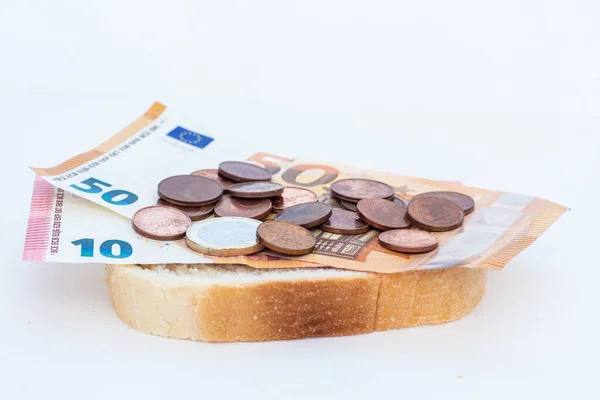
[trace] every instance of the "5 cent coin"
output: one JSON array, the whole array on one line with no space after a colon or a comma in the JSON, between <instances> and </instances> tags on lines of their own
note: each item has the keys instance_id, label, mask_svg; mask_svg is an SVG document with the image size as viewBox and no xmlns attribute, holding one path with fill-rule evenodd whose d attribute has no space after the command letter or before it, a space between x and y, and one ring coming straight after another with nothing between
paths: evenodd
<instances>
[{"instance_id":1,"label":"5 cent coin","mask_svg":"<svg viewBox=\"0 0 600 400\"><path fill-rule=\"evenodd\" d=\"M451 201L458 205L463 211L465 215L469 214L474 210L475 206L474 199L467 195L458 192L448 191L434 191L430 192L427 192L416 195L413 199L424 197L437 197L446 199Z\"/></svg>"},{"instance_id":2,"label":"5 cent coin","mask_svg":"<svg viewBox=\"0 0 600 400\"><path fill-rule=\"evenodd\" d=\"M225 178L238 182L266 181L271 180L272 174L266 169L250 163L233 161L227 161L221 163L219 166L218 173Z\"/></svg>"},{"instance_id":3,"label":"5 cent coin","mask_svg":"<svg viewBox=\"0 0 600 400\"><path fill-rule=\"evenodd\" d=\"M275 221L292 223L308 229L318 226L327 221L332 216L332 209L330 205L325 203L315 202L313 203L309 203L299 204L288 208L280 212L274 219Z\"/></svg>"},{"instance_id":4,"label":"5 cent coin","mask_svg":"<svg viewBox=\"0 0 600 400\"><path fill-rule=\"evenodd\" d=\"M381 246L390 250L395 251L409 253L422 253L432 251L438 247L438 239L430 233L421 230L401 229L396 229L383 232L379 235L379 242Z\"/></svg>"},{"instance_id":5,"label":"5 cent coin","mask_svg":"<svg viewBox=\"0 0 600 400\"><path fill-rule=\"evenodd\" d=\"M324 231L332 233L351 235L366 233L370 229L369 225L361 220L357 214L357 213L350 211L338 209L333 209L332 214L329 220L322 224L319 228Z\"/></svg>"},{"instance_id":6,"label":"5 cent coin","mask_svg":"<svg viewBox=\"0 0 600 400\"><path fill-rule=\"evenodd\" d=\"M235 181L230 180L223 177L219 174L217 169L204 169L192 172L191 175L203 176L210 179L215 181L220 184L225 192L231 185L235 183Z\"/></svg>"},{"instance_id":7,"label":"5 cent coin","mask_svg":"<svg viewBox=\"0 0 600 400\"><path fill-rule=\"evenodd\" d=\"M394 197L394 189L388 184L378 181L367 179L353 179L345 179L337 181L331 184L330 189L333 195L343 200L356 203L364 198L381 198L388 199Z\"/></svg>"},{"instance_id":8,"label":"5 cent coin","mask_svg":"<svg viewBox=\"0 0 600 400\"><path fill-rule=\"evenodd\" d=\"M268 199L245 199L235 198L228 195L224 195L214 209L216 215L220 217L242 217L256 219L260 220L268 216L271 211L272 205L271 201Z\"/></svg>"},{"instance_id":9,"label":"5 cent coin","mask_svg":"<svg viewBox=\"0 0 600 400\"><path fill-rule=\"evenodd\" d=\"M464 214L461 208L453 202L444 198L423 196L424 197L415 198L411 201L408 207L407 215L414 225L420 228L432 231L449 231L457 228L461 226L464 218Z\"/></svg>"},{"instance_id":10,"label":"5 cent coin","mask_svg":"<svg viewBox=\"0 0 600 400\"><path fill-rule=\"evenodd\" d=\"M269 221L261 224L257 230L257 237L261 244L270 249L288 255L302 255L310 253L314 248L316 244L316 240L310 231L298 225L286 222Z\"/></svg>"},{"instance_id":11,"label":"5 cent coin","mask_svg":"<svg viewBox=\"0 0 600 400\"><path fill-rule=\"evenodd\" d=\"M187 215L178 209L159 205L146 207L139 210L133 215L132 220L133 229L142 236L156 240L174 240L182 238L185 234L186 230L191 226L191 220Z\"/></svg>"},{"instance_id":12,"label":"5 cent coin","mask_svg":"<svg viewBox=\"0 0 600 400\"><path fill-rule=\"evenodd\" d=\"M214 207L213 205L202 206L196 207L188 207L176 205L168 202L161 198L158 201L158 205L168 206L176 208L185 213L192 221L196 221L205 219L211 216L213 211Z\"/></svg>"},{"instance_id":13,"label":"5 cent coin","mask_svg":"<svg viewBox=\"0 0 600 400\"><path fill-rule=\"evenodd\" d=\"M284 188L283 193L279 196L272 199L273 205L273 211L278 212L295 205L300 204L313 202L317 202L317 195L313 192L307 189L296 187L289 186Z\"/></svg>"},{"instance_id":14,"label":"5 cent coin","mask_svg":"<svg viewBox=\"0 0 600 400\"><path fill-rule=\"evenodd\" d=\"M158 186L158 193L160 197L169 202L177 205L188 206L202 206L216 203L223 194L223 190L220 184L208 178L195 175L179 175L167 178L161 181Z\"/></svg>"},{"instance_id":15,"label":"5 cent coin","mask_svg":"<svg viewBox=\"0 0 600 400\"><path fill-rule=\"evenodd\" d=\"M386 230L406 228L410 226L410 222L406 217L406 208L389 200L373 198L366 198L359 201L357 205L357 212L361 219L375 228L382 230Z\"/></svg>"},{"instance_id":16,"label":"5 cent coin","mask_svg":"<svg viewBox=\"0 0 600 400\"><path fill-rule=\"evenodd\" d=\"M252 254L257 252L265 248L258 242L256 231L261 222L253 219L234 217L227 217L223 218L215 218L202 221L191 226L186 233L186 243L191 249L204 254L222 256L232 256Z\"/></svg>"},{"instance_id":17,"label":"5 cent coin","mask_svg":"<svg viewBox=\"0 0 600 400\"><path fill-rule=\"evenodd\" d=\"M284 186L278 183L270 182L262 182L245 182L233 184L229 188L229 193L231 196L243 198L266 198L281 195L284 190Z\"/></svg>"}]
</instances>

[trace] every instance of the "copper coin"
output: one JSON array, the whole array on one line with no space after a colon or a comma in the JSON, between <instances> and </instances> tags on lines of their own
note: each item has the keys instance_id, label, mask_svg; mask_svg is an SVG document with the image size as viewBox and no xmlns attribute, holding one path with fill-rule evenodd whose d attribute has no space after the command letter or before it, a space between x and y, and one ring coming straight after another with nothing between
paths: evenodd
<instances>
[{"instance_id":1,"label":"copper coin","mask_svg":"<svg viewBox=\"0 0 600 400\"><path fill-rule=\"evenodd\" d=\"M278 183L270 182L262 182L245 182L233 184L229 188L229 193L231 196L243 198L266 198L281 195L284 190L284 186Z\"/></svg>"},{"instance_id":2,"label":"copper coin","mask_svg":"<svg viewBox=\"0 0 600 400\"><path fill-rule=\"evenodd\" d=\"M318 226L327 221L332 216L332 210L331 206L325 203L315 202L313 203L309 203L299 204L288 208L280 212L274 219L276 221L293 223L308 229Z\"/></svg>"},{"instance_id":3,"label":"copper coin","mask_svg":"<svg viewBox=\"0 0 600 400\"><path fill-rule=\"evenodd\" d=\"M391 200L395 203L404 206L406 208L407 206L407 202L399 197L398 196L394 196Z\"/></svg>"},{"instance_id":4,"label":"copper coin","mask_svg":"<svg viewBox=\"0 0 600 400\"><path fill-rule=\"evenodd\" d=\"M431 192L427 192L416 195L413 199L424 197L437 197L446 199L451 201L458 205L463 211L465 215L470 213L475 209L475 204L474 199L467 195L458 192L448 191L435 191Z\"/></svg>"},{"instance_id":5,"label":"copper coin","mask_svg":"<svg viewBox=\"0 0 600 400\"><path fill-rule=\"evenodd\" d=\"M224 195L214 209L215 214L220 217L242 217L254 219L261 219L267 217L271 211L272 204L269 199L243 199L232 197L229 195Z\"/></svg>"},{"instance_id":6,"label":"copper coin","mask_svg":"<svg viewBox=\"0 0 600 400\"><path fill-rule=\"evenodd\" d=\"M160 197L169 202L177 205L188 206L202 206L216 203L223 194L223 190L220 184L208 178L195 175L179 175L167 178L161 181L158 186L158 193Z\"/></svg>"},{"instance_id":7,"label":"copper coin","mask_svg":"<svg viewBox=\"0 0 600 400\"><path fill-rule=\"evenodd\" d=\"M202 220L211 216L214 208L214 205L201 206L197 207L188 207L176 205L168 202L163 199L158 199L158 205L168 206L176 208L183 212L193 221L197 221Z\"/></svg>"},{"instance_id":8,"label":"copper coin","mask_svg":"<svg viewBox=\"0 0 600 400\"><path fill-rule=\"evenodd\" d=\"M205 169L192 172L191 175L202 176L210 179L215 181L220 184L225 192L231 185L235 183L235 181L230 180L223 177L219 174L217 169Z\"/></svg>"},{"instance_id":9,"label":"copper coin","mask_svg":"<svg viewBox=\"0 0 600 400\"><path fill-rule=\"evenodd\" d=\"M257 230L257 237L261 244L270 249L288 255L302 255L310 253L314 248L316 244L316 240L309 230L293 223L269 221L261 224Z\"/></svg>"},{"instance_id":10,"label":"copper coin","mask_svg":"<svg viewBox=\"0 0 600 400\"><path fill-rule=\"evenodd\" d=\"M338 195L334 195L334 197L340 201L340 202L343 201L347 203L351 203L356 204L361 199L355 199L343 196ZM392 200L393 198L393 196L389 197L383 198L387 200ZM377 198L375 197L371 196L367 196L363 198Z\"/></svg>"},{"instance_id":11,"label":"copper coin","mask_svg":"<svg viewBox=\"0 0 600 400\"><path fill-rule=\"evenodd\" d=\"M295 205L317 201L317 195L313 192L307 189L302 188L298 187L289 186L284 188L283 193L279 196L272 199L273 205L273 211L278 212Z\"/></svg>"},{"instance_id":12,"label":"copper coin","mask_svg":"<svg viewBox=\"0 0 600 400\"><path fill-rule=\"evenodd\" d=\"M220 163L218 170L219 174L224 177L232 180L238 182L267 181L271 179L272 174L266 169L250 163L233 161L228 161Z\"/></svg>"},{"instance_id":13,"label":"copper coin","mask_svg":"<svg viewBox=\"0 0 600 400\"><path fill-rule=\"evenodd\" d=\"M132 220L133 229L142 236L156 240L175 240L184 237L187 230L191 225L191 220L186 214L176 208L158 205L143 208L139 210L133 215Z\"/></svg>"},{"instance_id":14,"label":"copper coin","mask_svg":"<svg viewBox=\"0 0 600 400\"><path fill-rule=\"evenodd\" d=\"M464 214L461 208L453 202L444 198L423 196L425 197L416 198L411 201L408 207L407 215L414 225L420 228L432 231L449 231L457 228L461 226L464 218Z\"/></svg>"},{"instance_id":15,"label":"copper coin","mask_svg":"<svg viewBox=\"0 0 600 400\"><path fill-rule=\"evenodd\" d=\"M354 203L342 200L340 202L342 208L346 210L355 212L357 211L356 204Z\"/></svg>"},{"instance_id":16,"label":"copper coin","mask_svg":"<svg viewBox=\"0 0 600 400\"><path fill-rule=\"evenodd\" d=\"M357 212L361 219L373 227L382 230L386 230L406 228L410 226L410 222L406 217L406 208L389 200L374 198L365 198L358 202L357 207Z\"/></svg>"},{"instance_id":17,"label":"copper coin","mask_svg":"<svg viewBox=\"0 0 600 400\"><path fill-rule=\"evenodd\" d=\"M369 225L362 221L357 214L357 213L350 211L338 209L333 209L332 214L329 220L322 224L319 228L324 231L332 233L351 235L366 233L370 229Z\"/></svg>"},{"instance_id":18,"label":"copper coin","mask_svg":"<svg viewBox=\"0 0 600 400\"><path fill-rule=\"evenodd\" d=\"M430 233L420 230L398 229L382 232L379 236L379 242L381 246L390 250L408 253L422 253L432 251L438 247L438 239Z\"/></svg>"},{"instance_id":19,"label":"copper coin","mask_svg":"<svg viewBox=\"0 0 600 400\"><path fill-rule=\"evenodd\" d=\"M337 181L331 184L330 189L333 195L343 200L355 203L364 198L391 198L394 194L394 189L389 185L385 183L368 179L356 179L345 179Z\"/></svg>"}]
</instances>

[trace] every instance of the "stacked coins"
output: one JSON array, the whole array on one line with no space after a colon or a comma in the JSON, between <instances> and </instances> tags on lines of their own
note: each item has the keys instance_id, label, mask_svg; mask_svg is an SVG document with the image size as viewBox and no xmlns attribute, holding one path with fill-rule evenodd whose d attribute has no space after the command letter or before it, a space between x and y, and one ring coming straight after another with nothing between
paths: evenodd
<instances>
[{"instance_id":1,"label":"stacked coins","mask_svg":"<svg viewBox=\"0 0 600 400\"><path fill-rule=\"evenodd\" d=\"M475 207L474 200L469 196L457 192L443 191L428 192L415 196L408 203L396 195L394 189L386 183L367 179L345 179L333 183L330 189L333 196L340 200L341 207L349 212L355 212L359 219L373 228L383 231L379 236L379 242L381 246L393 251L409 253L422 253L431 251L439 247L438 239L427 231L440 232L453 230L462 226L465 215L473 211Z\"/></svg>"},{"instance_id":2,"label":"stacked coins","mask_svg":"<svg viewBox=\"0 0 600 400\"><path fill-rule=\"evenodd\" d=\"M189 175L179 175L166 178L158 184L159 204L139 210L133 217L133 227L140 235L157 240L173 240L185 237L189 248L204 254L222 256L250 255L265 248L288 255L301 255L313 252L317 241L309 229L318 228L326 232L344 235L361 235L373 228L383 231L379 236L379 244L388 250L409 253L420 253L432 251L438 247L438 238L426 231L439 232L453 230L462 226L464 216L474 210L475 204L472 198L461 193L440 191L419 194L408 202L397 196L393 187L386 183L368 179L342 179L331 184L332 204L340 202L342 209L332 207L328 202L319 202L316 194L305 188L284 186L271 181L272 175L266 168L245 162L227 161L221 163L218 169L206 169L193 172ZM263 222L271 213L276 213L273 221Z\"/></svg>"},{"instance_id":3,"label":"stacked coins","mask_svg":"<svg viewBox=\"0 0 600 400\"><path fill-rule=\"evenodd\" d=\"M296 187L287 187L271 181L272 174L264 168L250 163L231 161L227 161L220 164L218 169L207 169L195 171L188 175L178 175L163 179L158 185L158 205L139 210L133 217L132 221L134 229L140 235L157 240L175 240L185 237L188 247L203 254L221 256L233 256L251 254L262 250L265 246L259 238L258 228L264 219L273 212L281 212L294 206L300 206L306 203L313 203L319 208L318 221L305 218L308 227L314 227L328 220L332 209L317 202L317 194L307 189ZM288 254L299 254L311 251L317 242L309 231L298 225L290 223L281 225L278 223L270 226L276 228L274 233L267 224L264 234L266 246ZM292 210L293 215L302 219L302 215ZM291 235L299 235L295 240ZM284 244L276 245L283 240ZM279 235L277 229L282 230Z\"/></svg>"}]
</instances>

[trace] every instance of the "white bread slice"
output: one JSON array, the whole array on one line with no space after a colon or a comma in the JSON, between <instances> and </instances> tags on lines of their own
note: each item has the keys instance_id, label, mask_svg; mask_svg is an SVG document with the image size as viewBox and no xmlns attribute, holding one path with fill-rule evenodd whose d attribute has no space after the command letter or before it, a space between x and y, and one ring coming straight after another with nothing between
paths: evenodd
<instances>
[{"instance_id":1,"label":"white bread slice","mask_svg":"<svg viewBox=\"0 0 600 400\"><path fill-rule=\"evenodd\" d=\"M128 325L141 332L175 338L218 342L275 340L322 336L349 335L426 324L449 322L468 314L481 300L485 291L487 270L460 268L387 274L364 273L330 268L284 269L275 270L255 269L239 265L192 265L174 264L149 266L125 265L106 265L106 280L117 315Z\"/></svg>"}]
</instances>

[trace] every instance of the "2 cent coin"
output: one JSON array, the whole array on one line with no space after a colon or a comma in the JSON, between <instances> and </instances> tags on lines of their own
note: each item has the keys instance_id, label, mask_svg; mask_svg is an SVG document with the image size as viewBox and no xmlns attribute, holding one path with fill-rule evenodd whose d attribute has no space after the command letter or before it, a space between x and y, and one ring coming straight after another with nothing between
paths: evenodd
<instances>
[{"instance_id":1,"label":"2 cent coin","mask_svg":"<svg viewBox=\"0 0 600 400\"><path fill-rule=\"evenodd\" d=\"M191 175L203 176L210 179L215 181L220 184L225 192L231 185L236 182L220 176L217 169L204 169L196 171L192 172Z\"/></svg>"},{"instance_id":2,"label":"2 cent coin","mask_svg":"<svg viewBox=\"0 0 600 400\"><path fill-rule=\"evenodd\" d=\"M256 220L246 218L234 217L226 217L224 218L215 218L202 221L191 226L186 233L186 243L191 249L204 254L220 256L232 256L252 254L257 252L265 248L258 242L256 231L261 222Z\"/></svg>"},{"instance_id":3,"label":"2 cent coin","mask_svg":"<svg viewBox=\"0 0 600 400\"><path fill-rule=\"evenodd\" d=\"M133 229L142 236L156 240L174 240L182 238L191 224L191 219L184 213L176 208L158 205L143 208L139 210L133 215L132 220Z\"/></svg>"},{"instance_id":4,"label":"2 cent coin","mask_svg":"<svg viewBox=\"0 0 600 400\"><path fill-rule=\"evenodd\" d=\"M351 179L345 179L337 181L331 184L330 189L333 195L343 200L356 203L364 198L379 198L388 199L394 197L394 189L389 185L379 181L368 179L359 179L353 178Z\"/></svg>"},{"instance_id":5,"label":"2 cent coin","mask_svg":"<svg viewBox=\"0 0 600 400\"><path fill-rule=\"evenodd\" d=\"M257 230L257 237L261 244L270 249L288 255L302 255L310 253L314 248L316 244L316 240L310 231L298 225L286 222L269 221L261 224Z\"/></svg>"},{"instance_id":6,"label":"2 cent coin","mask_svg":"<svg viewBox=\"0 0 600 400\"><path fill-rule=\"evenodd\" d=\"M359 201L357 205L357 212L361 219L375 228L382 230L386 230L406 228L410 226L410 222L406 217L406 208L389 200L374 198L366 198Z\"/></svg>"},{"instance_id":7,"label":"2 cent coin","mask_svg":"<svg viewBox=\"0 0 600 400\"><path fill-rule=\"evenodd\" d=\"M273 211L278 212L295 205L301 204L305 203L316 202L318 197L315 193L307 189L302 188L298 187L288 186L290 187L285 187L282 194L272 199L273 205Z\"/></svg>"},{"instance_id":8,"label":"2 cent coin","mask_svg":"<svg viewBox=\"0 0 600 400\"><path fill-rule=\"evenodd\" d=\"M161 181L158 186L158 193L160 197L169 202L177 205L188 206L202 206L216 203L223 194L223 189L220 184L208 178L195 175L179 175L167 178Z\"/></svg>"},{"instance_id":9,"label":"2 cent coin","mask_svg":"<svg viewBox=\"0 0 600 400\"><path fill-rule=\"evenodd\" d=\"M318 226L327 221L332 216L332 209L329 204L318 202L310 203L299 204L288 208L280 212L274 219L275 221L292 223L308 229Z\"/></svg>"},{"instance_id":10,"label":"2 cent coin","mask_svg":"<svg viewBox=\"0 0 600 400\"><path fill-rule=\"evenodd\" d=\"M369 225L360 219L357 213L350 211L338 209L333 209L332 214L328 221L322 224L319 228L324 231L332 233L351 235L366 233L370 229Z\"/></svg>"},{"instance_id":11,"label":"2 cent coin","mask_svg":"<svg viewBox=\"0 0 600 400\"><path fill-rule=\"evenodd\" d=\"M379 235L379 242L381 246L390 250L395 251L409 253L423 253L431 251L438 247L438 239L430 233L421 230L401 229L396 229L383 232Z\"/></svg>"},{"instance_id":12,"label":"2 cent coin","mask_svg":"<svg viewBox=\"0 0 600 400\"><path fill-rule=\"evenodd\" d=\"M193 221L197 221L205 219L211 216L213 211L214 207L213 205L202 206L196 207L188 207L176 205L168 202L161 198L158 201L158 205L168 206L176 208L183 212Z\"/></svg>"},{"instance_id":13,"label":"2 cent coin","mask_svg":"<svg viewBox=\"0 0 600 400\"><path fill-rule=\"evenodd\" d=\"M225 178L238 182L266 181L271 180L272 174L266 169L250 163L233 161L227 161L221 163L219 166L218 173Z\"/></svg>"},{"instance_id":14,"label":"2 cent coin","mask_svg":"<svg viewBox=\"0 0 600 400\"><path fill-rule=\"evenodd\" d=\"M245 182L233 184L229 188L229 193L231 196L243 198L265 198L277 196L282 194L284 190L284 186L278 183L270 182L263 182L259 181L257 182Z\"/></svg>"},{"instance_id":15,"label":"2 cent coin","mask_svg":"<svg viewBox=\"0 0 600 400\"><path fill-rule=\"evenodd\" d=\"M449 231L457 228L462 225L464 218L464 214L461 208L453 202L444 198L423 196L424 197L415 198L409 203L407 215L414 225L420 228L432 231Z\"/></svg>"},{"instance_id":16,"label":"2 cent coin","mask_svg":"<svg viewBox=\"0 0 600 400\"><path fill-rule=\"evenodd\" d=\"M462 193L450 191L433 191L431 192L427 192L416 195L413 199L424 197L437 197L446 199L451 201L458 205L463 211L465 215L469 214L474 210L475 206L475 202L473 198L469 196Z\"/></svg>"},{"instance_id":17,"label":"2 cent coin","mask_svg":"<svg viewBox=\"0 0 600 400\"><path fill-rule=\"evenodd\" d=\"M224 195L214 209L215 214L220 217L242 217L260 220L268 216L272 208L272 202L268 199L243 199L232 197L229 195Z\"/></svg>"}]
</instances>

